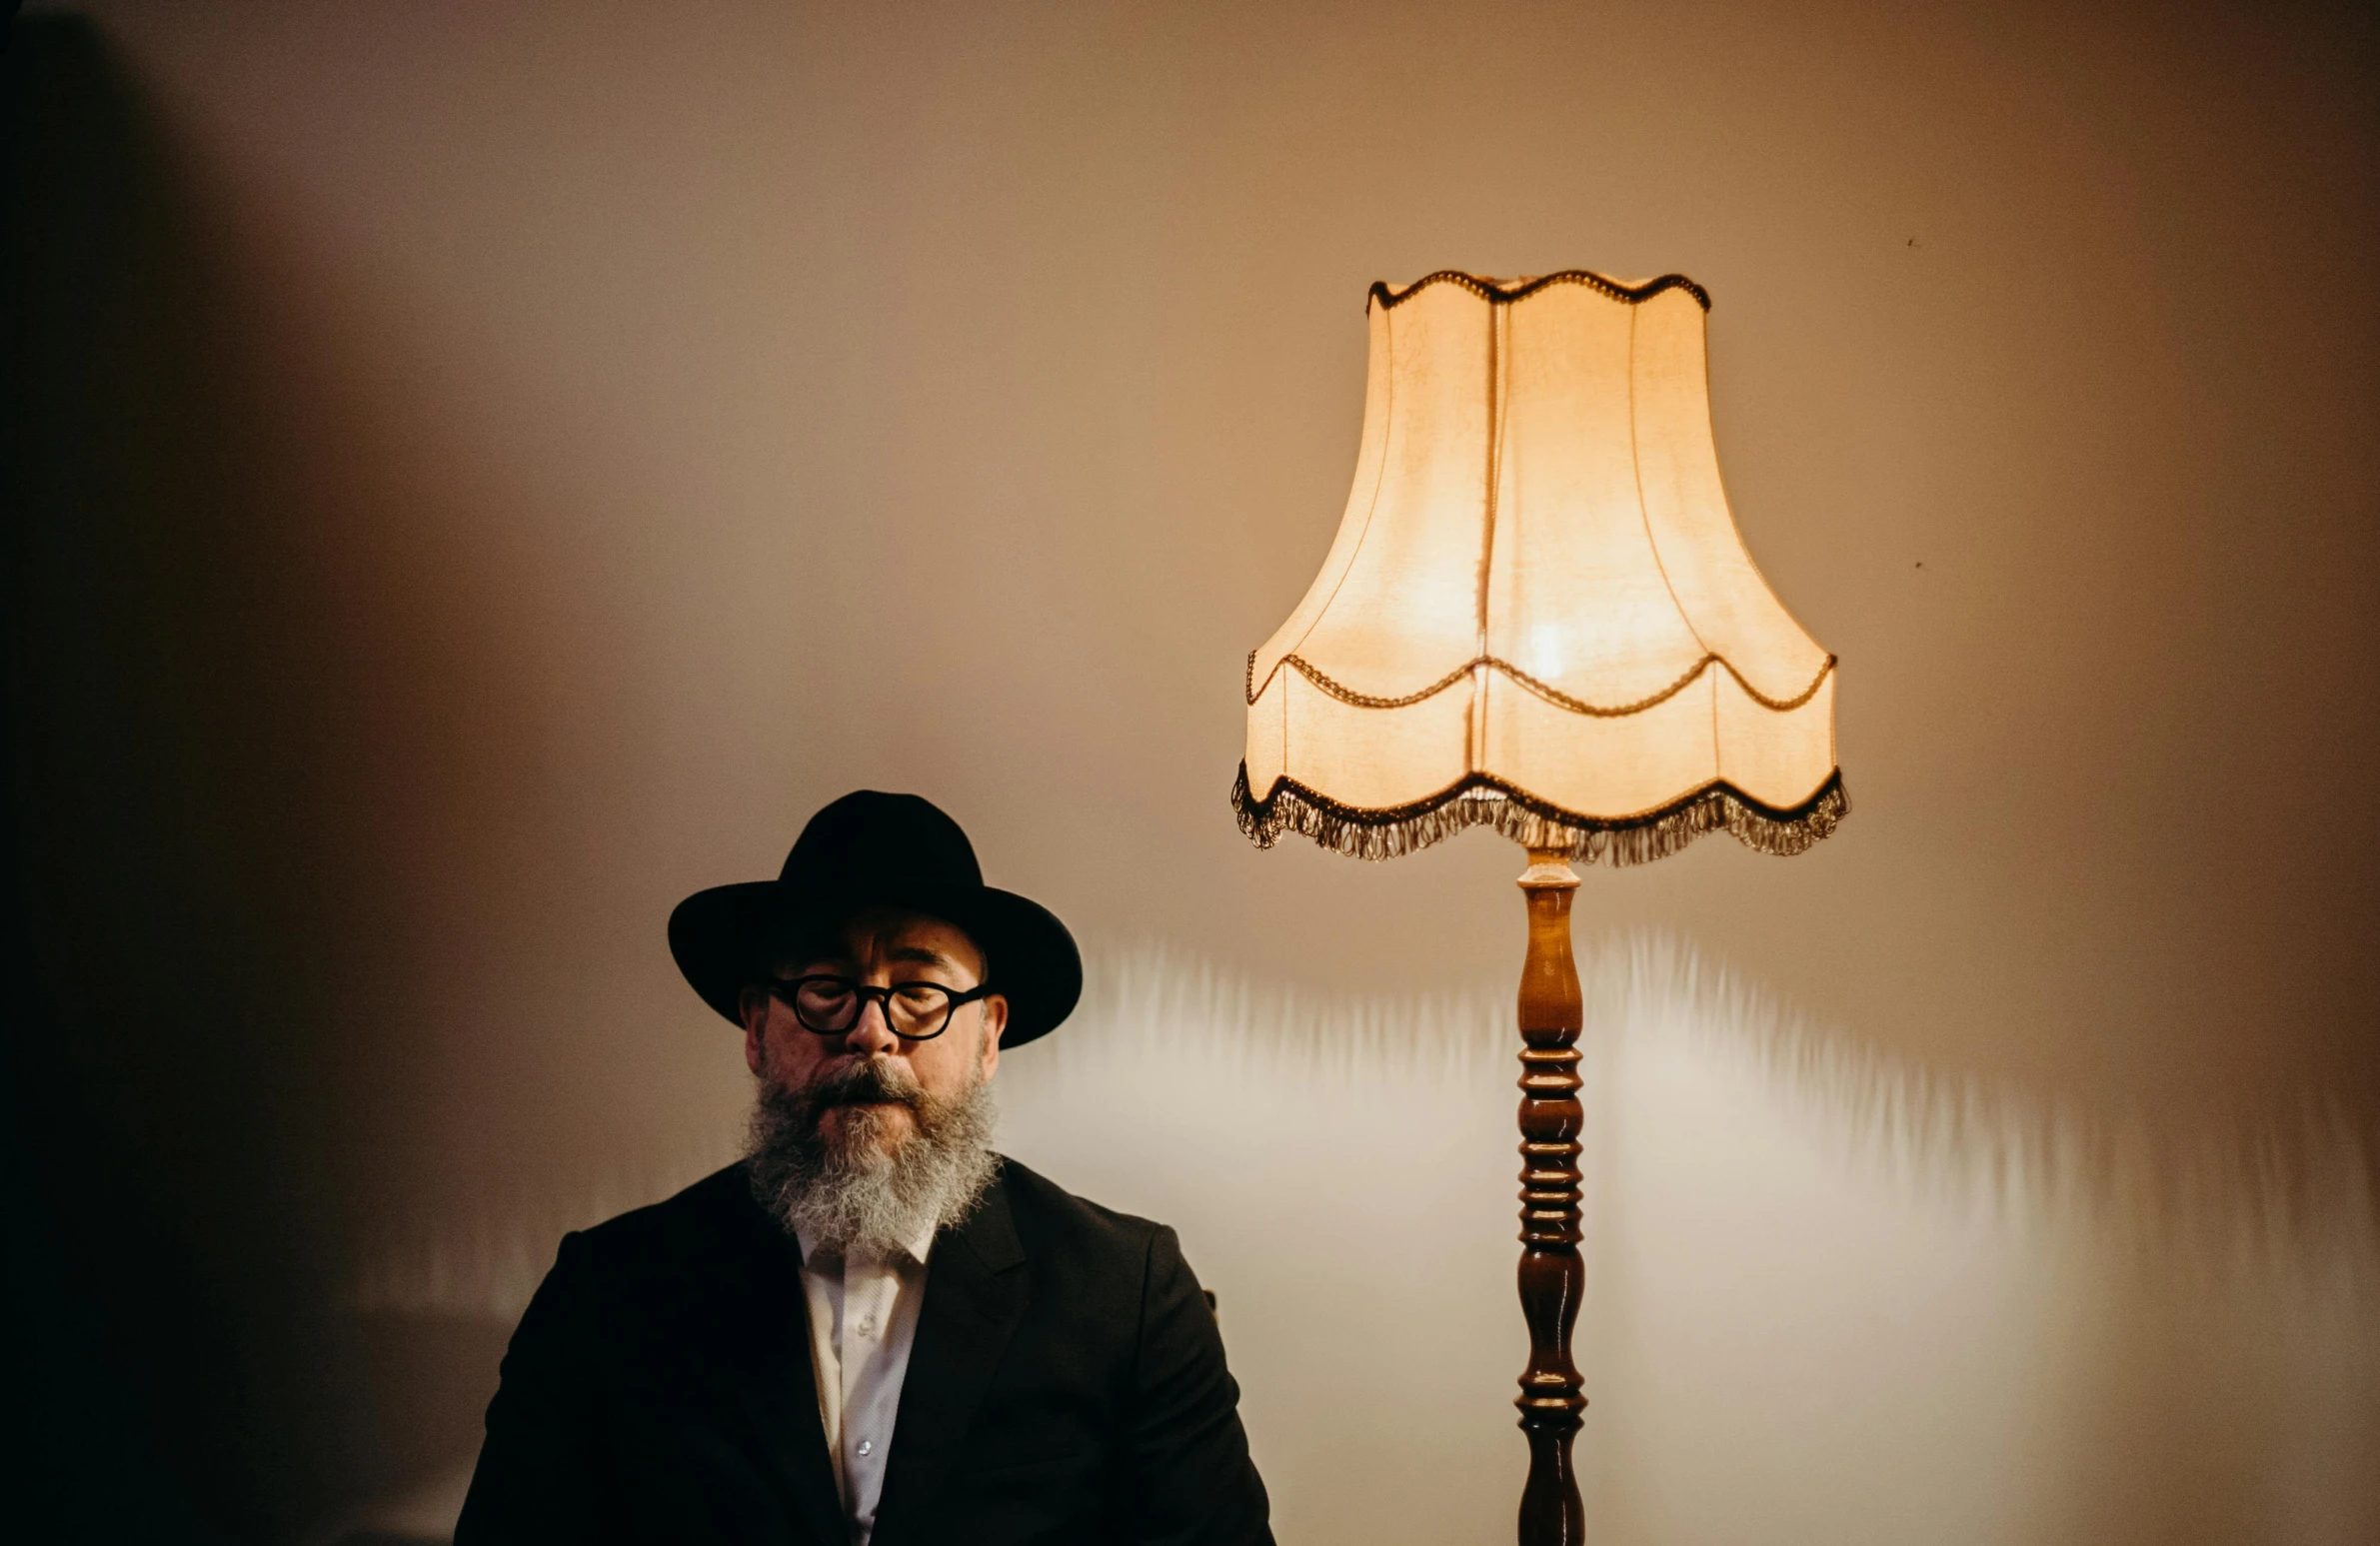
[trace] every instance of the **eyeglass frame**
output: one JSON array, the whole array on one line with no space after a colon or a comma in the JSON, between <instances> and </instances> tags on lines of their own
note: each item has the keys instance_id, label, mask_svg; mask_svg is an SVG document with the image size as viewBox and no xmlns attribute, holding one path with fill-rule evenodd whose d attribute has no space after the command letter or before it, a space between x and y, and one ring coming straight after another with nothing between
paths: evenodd
<instances>
[{"instance_id":1,"label":"eyeglass frame","mask_svg":"<svg viewBox=\"0 0 2380 1546\"><path fill-rule=\"evenodd\" d=\"M981 1001L998 990L990 980L963 991L928 979L911 979L877 987L837 973L810 973L790 978L771 976L757 984L788 1008L802 1029L819 1036L848 1036L858 1027L871 1000L877 1003L886 1030L906 1043L934 1040L947 1032L959 1009L967 1004ZM805 1019L798 1001L798 988L811 980L841 983L858 995L859 1003L849 1023L836 1029L821 1029ZM920 1034L903 1031L894 1025L890 1011L892 995L910 987L932 987L950 997L942 1024L933 1031Z\"/></svg>"}]
</instances>

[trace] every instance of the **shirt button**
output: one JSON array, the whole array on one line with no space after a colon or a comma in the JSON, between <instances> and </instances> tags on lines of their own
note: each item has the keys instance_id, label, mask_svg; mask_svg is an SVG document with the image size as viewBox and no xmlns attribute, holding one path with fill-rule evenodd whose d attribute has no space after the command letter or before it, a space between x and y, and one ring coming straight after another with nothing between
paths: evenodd
<instances>
[{"instance_id":1,"label":"shirt button","mask_svg":"<svg viewBox=\"0 0 2380 1546\"><path fill-rule=\"evenodd\" d=\"M862 1440L857 1447L857 1453L864 1457L871 1455L874 1447L872 1440Z\"/></svg>"},{"instance_id":2,"label":"shirt button","mask_svg":"<svg viewBox=\"0 0 2380 1546\"><path fill-rule=\"evenodd\" d=\"M873 1336L877 1325L872 1317L861 1320L858 1329L863 1336Z\"/></svg>"}]
</instances>

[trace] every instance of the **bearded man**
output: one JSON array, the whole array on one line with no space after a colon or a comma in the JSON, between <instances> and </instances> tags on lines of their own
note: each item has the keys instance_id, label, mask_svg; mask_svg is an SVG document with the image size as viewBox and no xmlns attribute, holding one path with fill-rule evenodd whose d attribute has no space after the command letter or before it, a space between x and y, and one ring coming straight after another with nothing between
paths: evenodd
<instances>
[{"instance_id":1,"label":"bearded man","mask_svg":"<svg viewBox=\"0 0 2380 1546\"><path fill-rule=\"evenodd\" d=\"M1268 1544L1267 1499L1250 1459L1214 1318L1170 1228L1098 1207L991 1150L992 1080L1002 1054L1057 1027L1081 996L1081 958L1063 922L1025 897L988 887L962 828L924 798L860 790L825 807L802 832L778 880L716 887L686 899L670 919L677 964L709 1005L741 1027L758 1094L748 1157L668 1200L568 1237L512 1339L456 1540L459 1546L520 1542L808 1543L812 1546L998 1546L1014 1542Z\"/></svg>"}]
</instances>

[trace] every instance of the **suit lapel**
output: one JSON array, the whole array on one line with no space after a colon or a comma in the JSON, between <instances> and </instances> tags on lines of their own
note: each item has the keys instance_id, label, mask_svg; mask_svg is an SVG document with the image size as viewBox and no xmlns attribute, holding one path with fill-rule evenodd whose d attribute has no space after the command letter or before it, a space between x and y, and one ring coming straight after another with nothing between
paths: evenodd
<instances>
[{"instance_id":1,"label":"suit lapel","mask_svg":"<svg viewBox=\"0 0 2380 1546\"><path fill-rule=\"evenodd\" d=\"M845 1546L850 1534L826 1446L809 1335L807 1298L801 1283L799 1246L748 1199L745 1250L749 1291L756 1301L750 1314L728 1320L738 1328L738 1345L731 1353L734 1380L764 1460L819 1546Z\"/></svg>"},{"instance_id":2,"label":"suit lapel","mask_svg":"<svg viewBox=\"0 0 2380 1546\"><path fill-rule=\"evenodd\" d=\"M929 1264L926 1293L904 1381L886 1479L872 1539L874 1546L899 1546L922 1539L932 1505L960 1451L1008 1341L1026 1307L1030 1278L1003 1182L995 1185L974 1215L939 1239Z\"/></svg>"}]
</instances>

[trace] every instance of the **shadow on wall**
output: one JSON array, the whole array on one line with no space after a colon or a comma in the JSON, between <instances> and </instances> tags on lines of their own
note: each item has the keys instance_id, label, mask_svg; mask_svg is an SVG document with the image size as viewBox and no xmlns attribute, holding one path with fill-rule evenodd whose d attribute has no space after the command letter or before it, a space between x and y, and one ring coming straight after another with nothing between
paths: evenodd
<instances>
[{"instance_id":1,"label":"shadow on wall","mask_svg":"<svg viewBox=\"0 0 2380 1546\"><path fill-rule=\"evenodd\" d=\"M2192 1149L2079 1109L2045 1110L2015 1086L1958 1088L1868 1053L1672 937L1644 934L1584 940L1587 1288L1576 1343L1593 1401L1579 1450L1590 1537L1609 1546L1740 1540L1808 1546L2115 1546L2252 1540L2347 1544L2380 1524L2380 1488L2360 1460L2380 1443L2380 1238L2351 1136L2334 1121L2275 1138L2305 1157L2295 1177L2258 1176L2219 1135ZM1002 1062L1002 1148L1098 1201L1172 1222L1220 1310L1280 1539L1326 1546L1489 1540L1504 1534L1524 1463L1509 1404L1524 1349L1512 1296L1514 1036L1507 983L1427 994L1323 994L1250 979L1176 948L1092 943L1085 1001L1063 1032ZM691 1180L711 1164L690 1151L676 1175L622 1170L509 1215L501 1202L419 1237L400 1230L364 1261L356 1301L426 1315L519 1313L563 1232ZM364 1529L432 1537L451 1526L468 1474L460 1467L351 1516ZM693 1141L733 1133L726 1108Z\"/></svg>"},{"instance_id":2,"label":"shadow on wall","mask_svg":"<svg viewBox=\"0 0 2380 1546\"><path fill-rule=\"evenodd\" d=\"M1920 1071L1874 1058L1672 937L1615 935L1583 940L1587 1284L1576 1343L1592 1401L1579 1450L1591 1539L1622 1546L1688 1541L2017 1543L2354 1542L2380 1522L2380 1480L2363 1460L2380 1438L2380 1245L2359 1155L2337 1122L2287 1140L2310 1158L2282 1201L2212 1141L2193 1153L2082 1110L2043 1111L2018 1088L1971 1086L1955 1098ZM1505 1530L1524 1460L1508 1406L1525 1346L1511 1298L1514 1038L1507 984L1427 1000L1317 995L1249 982L1175 951L1096 951L1088 1000L1068 1032L1003 1064L1005 1148L1114 1205L1175 1221L1200 1274L1215 1287L1283 1540L1383 1543L1491 1539Z\"/></svg>"},{"instance_id":3,"label":"shadow on wall","mask_svg":"<svg viewBox=\"0 0 2380 1546\"><path fill-rule=\"evenodd\" d=\"M500 689L467 669L482 599L419 544L407 510L441 495L423 452L389 445L355 455L361 424L348 383L318 368L288 293L231 238L233 191L216 186L92 27L73 18L19 20L6 55L11 110L10 623L15 1028L8 1071L11 1332L33 1385L16 1404L46 1414L22 1460L39 1539L284 1539L348 1501L468 1458L509 1325L485 1318L362 1314L339 1306L338 1275L377 1181L366 1164L410 1114L378 1014L358 1008L391 998L357 946L386 913L374 890L398 846L386 824L382 752L434 693L463 718L501 714ZM373 488L321 477L327 444L387 475Z\"/></svg>"}]
</instances>

